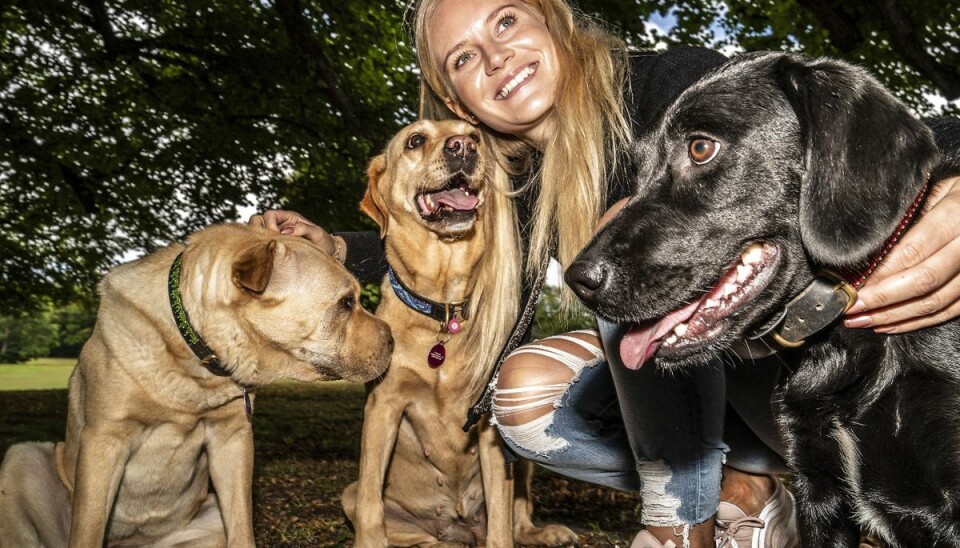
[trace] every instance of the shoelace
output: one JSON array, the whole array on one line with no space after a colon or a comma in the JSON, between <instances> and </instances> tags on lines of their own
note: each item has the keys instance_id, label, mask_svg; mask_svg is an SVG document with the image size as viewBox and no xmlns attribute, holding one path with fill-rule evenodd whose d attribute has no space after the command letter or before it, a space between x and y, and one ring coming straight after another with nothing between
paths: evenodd
<instances>
[{"instance_id":1,"label":"shoelace","mask_svg":"<svg viewBox=\"0 0 960 548\"><path fill-rule=\"evenodd\" d=\"M716 548L740 548L734 537L741 528L755 528L759 529L765 527L765 521L756 516L745 516L727 524L718 522L716 524L717 528L721 529L721 532L716 539Z\"/></svg>"}]
</instances>

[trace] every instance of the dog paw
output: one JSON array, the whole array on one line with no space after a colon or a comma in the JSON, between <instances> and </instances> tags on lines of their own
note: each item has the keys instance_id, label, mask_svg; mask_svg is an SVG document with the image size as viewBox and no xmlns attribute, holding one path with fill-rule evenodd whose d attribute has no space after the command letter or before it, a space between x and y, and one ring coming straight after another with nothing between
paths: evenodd
<instances>
[{"instance_id":1,"label":"dog paw","mask_svg":"<svg viewBox=\"0 0 960 548\"><path fill-rule=\"evenodd\" d=\"M358 531L354 543L355 548L388 548L389 545L386 536L385 531L362 533Z\"/></svg>"},{"instance_id":2,"label":"dog paw","mask_svg":"<svg viewBox=\"0 0 960 548\"><path fill-rule=\"evenodd\" d=\"M579 536L569 528L560 525L553 524L542 527L530 527L515 531L514 539L517 544L541 546L556 546L573 545L579 543Z\"/></svg>"}]
</instances>

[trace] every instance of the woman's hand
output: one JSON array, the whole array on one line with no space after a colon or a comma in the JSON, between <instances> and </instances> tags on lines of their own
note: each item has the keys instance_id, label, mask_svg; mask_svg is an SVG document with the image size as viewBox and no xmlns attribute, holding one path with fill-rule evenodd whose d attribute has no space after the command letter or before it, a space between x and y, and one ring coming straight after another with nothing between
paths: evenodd
<instances>
[{"instance_id":1,"label":"woman's hand","mask_svg":"<svg viewBox=\"0 0 960 548\"><path fill-rule=\"evenodd\" d=\"M941 323L960 315L960 176L939 181L932 189L922 215L895 246L859 292L859 301L849 312L844 324L848 327L871 327L882 333L901 333Z\"/></svg>"},{"instance_id":2,"label":"woman's hand","mask_svg":"<svg viewBox=\"0 0 960 548\"><path fill-rule=\"evenodd\" d=\"M262 226L269 230L286 235L300 236L310 241L341 262L344 260L344 245L342 239L331 235L322 228L295 212L282 210L267 210L261 215L252 215L248 221L248 225L255 226Z\"/></svg>"}]
</instances>

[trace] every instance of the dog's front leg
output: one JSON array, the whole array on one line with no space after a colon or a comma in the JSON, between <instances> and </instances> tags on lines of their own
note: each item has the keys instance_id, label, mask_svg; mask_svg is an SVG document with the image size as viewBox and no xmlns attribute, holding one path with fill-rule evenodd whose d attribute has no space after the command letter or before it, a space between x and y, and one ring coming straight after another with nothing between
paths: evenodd
<instances>
[{"instance_id":1,"label":"dog's front leg","mask_svg":"<svg viewBox=\"0 0 960 548\"><path fill-rule=\"evenodd\" d=\"M845 548L858 545L860 533L859 527L853 520L853 513L846 491L847 486L843 474L845 449L839 441L843 436L844 429L825 417L818 416L805 406L801 406L802 412L785 404L786 411L781 414L781 423L789 426L785 439L789 464L797 471L794 483L794 490L798 504L798 528L802 547Z\"/></svg>"},{"instance_id":2,"label":"dog's front leg","mask_svg":"<svg viewBox=\"0 0 960 548\"><path fill-rule=\"evenodd\" d=\"M489 547L513 547L513 478L507 474L506 465L498 432L486 416L479 423L479 453L488 525L486 544Z\"/></svg>"},{"instance_id":3,"label":"dog's front leg","mask_svg":"<svg viewBox=\"0 0 960 548\"><path fill-rule=\"evenodd\" d=\"M397 438L401 421L405 408L399 399L383 397L387 390L377 390L377 386L369 395L365 406L362 433L360 466L354 525L356 533L355 545L359 548L378 548L388 546L384 517L383 489L386 472Z\"/></svg>"},{"instance_id":4,"label":"dog's front leg","mask_svg":"<svg viewBox=\"0 0 960 548\"><path fill-rule=\"evenodd\" d=\"M210 421L206 440L210 475L212 483L217 495L227 539L228 546L254 546L252 499L253 465L254 451L252 426L242 411L220 419Z\"/></svg>"},{"instance_id":5,"label":"dog's front leg","mask_svg":"<svg viewBox=\"0 0 960 548\"><path fill-rule=\"evenodd\" d=\"M860 535L859 527L852 521L853 511L845 501L843 488L836 477L820 477L797 474L794 485L798 506L797 525L802 547L845 548L858 546Z\"/></svg>"},{"instance_id":6,"label":"dog's front leg","mask_svg":"<svg viewBox=\"0 0 960 548\"><path fill-rule=\"evenodd\" d=\"M557 546L574 544L578 542L579 538L577 534L567 527L557 524L548 524L542 527L535 526L532 520L533 506L532 484L533 472L533 462L524 459L520 459L513 464L513 484L514 488L513 509L514 542L525 545L546 546Z\"/></svg>"},{"instance_id":7,"label":"dog's front leg","mask_svg":"<svg viewBox=\"0 0 960 548\"><path fill-rule=\"evenodd\" d=\"M131 452L131 440L135 439L136 433L133 429L112 423L105 425L85 425L79 433L79 451L74 478L75 484L72 501L72 513L69 543L69 548L84 548L103 545L108 532L106 528L119 486L124 474L125 466Z\"/></svg>"}]
</instances>

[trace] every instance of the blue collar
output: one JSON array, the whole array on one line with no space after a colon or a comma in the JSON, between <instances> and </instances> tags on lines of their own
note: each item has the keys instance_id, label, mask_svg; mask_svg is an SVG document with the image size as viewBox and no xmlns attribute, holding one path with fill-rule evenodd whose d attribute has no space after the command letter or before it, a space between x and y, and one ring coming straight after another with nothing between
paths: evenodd
<instances>
[{"instance_id":1,"label":"blue collar","mask_svg":"<svg viewBox=\"0 0 960 548\"><path fill-rule=\"evenodd\" d=\"M443 303L438 303L425 298L415 293L403 284L392 267L388 267L388 274L391 286L400 300L410 308L420 313L430 317L440 322L444 325L452 318L456 317L464 321L468 319L468 311L469 297L459 302Z\"/></svg>"}]
</instances>

